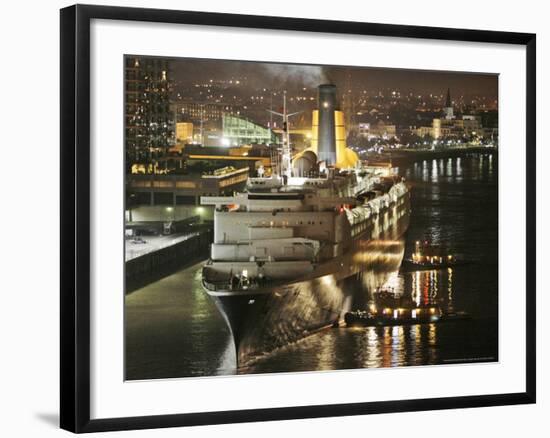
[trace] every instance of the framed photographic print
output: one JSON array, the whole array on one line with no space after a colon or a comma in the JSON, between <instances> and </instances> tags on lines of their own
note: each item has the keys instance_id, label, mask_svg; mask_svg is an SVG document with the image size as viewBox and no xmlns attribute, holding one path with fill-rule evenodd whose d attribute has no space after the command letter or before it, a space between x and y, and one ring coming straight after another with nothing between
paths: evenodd
<instances>
[{"instance_id":1,"label":"framed photographic print","mask_svg":"<svg viewBox=\"0 0 550 438\"><path fill-rule=\"evenodd\" d=\"M61 12L61 427L74 432L85 432L535 403L535 35L531 34L163 10L76 5Z\"/></svg>"}]
</instances>

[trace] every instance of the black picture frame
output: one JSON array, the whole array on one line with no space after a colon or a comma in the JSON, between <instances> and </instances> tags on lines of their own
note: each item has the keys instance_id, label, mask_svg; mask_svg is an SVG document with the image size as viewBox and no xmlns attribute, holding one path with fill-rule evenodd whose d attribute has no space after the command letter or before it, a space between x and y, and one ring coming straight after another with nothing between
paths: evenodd
<instances>
[{"instance_id":1,"label":"black picture frame","mask_svg":"<svg viewBox=\"0 0 550 438\"><path fill-rule=\"evenodd\" d=\"M536 322L535 317L536 271L536 175L535 170L536 148L536 34L319 20L309 19L117 7L74 5L61 10L60 30L61 150L60 158L61 176L61 273L60 421L61 428L77 433L151 428L338 416L536 403ZM118 20L266 29L444 40L451 41L497 43L526 46L526 143L527 147L526 240L526 391L515 393L342 404L179 414L116 418L90 419L90 144L90 22L94 19Z\"/></svg>"}]
</instances>

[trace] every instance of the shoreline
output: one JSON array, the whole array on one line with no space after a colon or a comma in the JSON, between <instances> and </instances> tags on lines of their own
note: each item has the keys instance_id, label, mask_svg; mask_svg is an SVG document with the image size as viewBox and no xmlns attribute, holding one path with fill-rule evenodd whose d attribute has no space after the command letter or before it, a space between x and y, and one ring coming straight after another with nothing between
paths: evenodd
<instances>
[{"instance_id":1,"label":"shoreline","mask_svg":"<svg viewBox=\"0 0 550 438\"><path fill-rule=\"evenodd\" d=\"M376 160L370 160L367 156L367 161L375 162L378 161L390 161L394 165L399 165L408 164L420 161L445 158L454 158L467 156L471 154L478 154L483 155L488 154L493 155L498 154L498 148L490 147L471 147L469 148L459 148L439 150L427 150L415 151L411 150L405 151L401 151L390 153L383 153L376 156Z\"/></svg>"}]
</instances>

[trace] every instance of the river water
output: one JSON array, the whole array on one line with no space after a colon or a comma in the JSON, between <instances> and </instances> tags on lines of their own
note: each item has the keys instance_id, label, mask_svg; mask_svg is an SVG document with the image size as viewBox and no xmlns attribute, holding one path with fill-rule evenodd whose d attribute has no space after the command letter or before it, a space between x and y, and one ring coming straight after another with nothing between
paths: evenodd
<instances>
[{"instance_id":1,"label":"river water","mask_svg":"<svg viewBox=\"0 0 550 438\"><path fill-rule=\"evenodd\" d=\"M468 312L473 317L469 320L406 326L326 329L268 355L250 368L240 369L237 373L268 373L379 367L410 366L498 361L498 245L497 156L488 154L418 162L400 168L399 172L412 187L412 214L405 244L405 256L411 256L416 240L425 240L444 246L455 256L469 263L448 269L390 274L385 287L412 298L416 303L438 303L442 308ZM229 333L221 316L200 285L200 263L149 285L126 296L125 315L125 338L126 378L130 380L235 374L234 355ZM369 295L367 288L356 292Z\"/></svg>"}]
</instances>

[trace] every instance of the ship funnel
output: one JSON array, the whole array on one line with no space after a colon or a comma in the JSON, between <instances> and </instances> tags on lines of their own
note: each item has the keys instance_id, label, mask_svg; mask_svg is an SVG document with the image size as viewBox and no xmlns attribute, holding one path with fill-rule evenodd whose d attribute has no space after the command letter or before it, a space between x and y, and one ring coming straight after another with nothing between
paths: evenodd
<instances>
[{"instance_id":1,"label":"ship funnel","mask_svg":"<svg viewBox=\"0 0 550 438\"><path fill-rule=\"evenodd\" d=\"M337 160L336 151L335 109L337 111L336 86L332 84L323 84L318 87L318 151L317 149L319 161L325 161L327 165L331 166L335 165Z\"/></svg>"}]
</instances>

